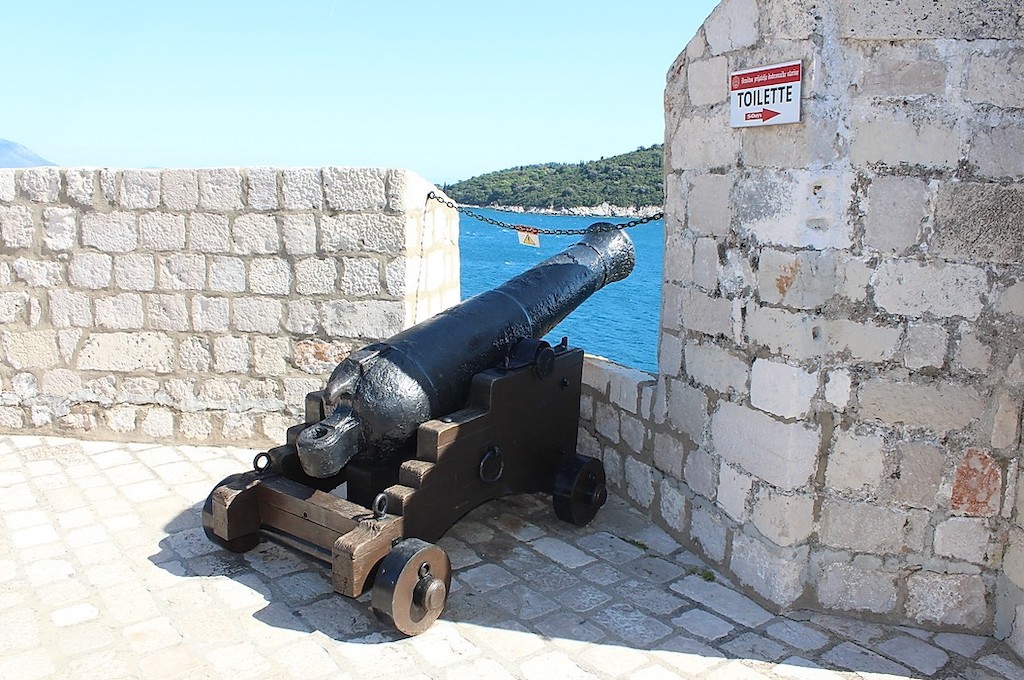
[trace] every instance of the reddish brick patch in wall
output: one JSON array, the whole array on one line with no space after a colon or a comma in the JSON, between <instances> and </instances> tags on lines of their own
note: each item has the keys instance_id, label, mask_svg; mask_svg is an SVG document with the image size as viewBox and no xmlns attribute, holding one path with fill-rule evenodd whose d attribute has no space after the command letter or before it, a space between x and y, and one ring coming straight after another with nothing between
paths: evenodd
<instances>
[{"instance_id":1,"label":"reddish brick patch in wall","mask_svg":"<svg viewBox=\"0 0 1024 680\"><path fill-rule=\"evenodd\" d=\"M989 517L995 515L999 512L1002 481L1001 471L996 460L985 450L977 448L968 448L957 470L952 493L952 509L955 513L967 515Z\"/></svg>"}]
</instances>

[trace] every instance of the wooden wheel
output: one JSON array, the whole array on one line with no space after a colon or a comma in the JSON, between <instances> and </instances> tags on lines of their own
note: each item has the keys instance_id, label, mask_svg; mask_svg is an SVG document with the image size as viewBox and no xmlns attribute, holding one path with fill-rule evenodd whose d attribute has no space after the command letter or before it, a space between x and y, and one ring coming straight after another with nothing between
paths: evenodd
<instances>
[{"instance_id":1,"label":"wooden wheel","mask_svg":"<svg viewBox=\"0 0 1024 680\"><path fill-rule=\"evenodd\" d=\"M213 497L218 487L243 479L243 475L232 475L219 482L205 500L202 512L202 525L207 538L217 545L231 552L243 553L255 547L260 541L259 533L255 532L229 540L223 539L214 532Z\"/></svg>"},{"instance_id":2,"label":"wooden wheel","mask_svg":"<svg viewBox=\"0 0 1024 680\"><path fill-rule=\"evenodd\" d=\"M606 479L603 464L599 460L577 454L564 465L555 475L552 498L556 515L561 519L578 526L583 526L590 522L607 499Z\"/></svg>"},{"instance_id":3,"label":"wooden wheel","mask_svg":"<svg viewBox=\"0 0 1024 680\"><path fill-rule=\"evenodd\" d=\"M377 617L407 635L416 635L426 630L439 617L445 606L451 579L451 565L448 555L440 547L415 538L400 541L382 561L372 587L371 605Z\"/></svg>"}]
</instances>

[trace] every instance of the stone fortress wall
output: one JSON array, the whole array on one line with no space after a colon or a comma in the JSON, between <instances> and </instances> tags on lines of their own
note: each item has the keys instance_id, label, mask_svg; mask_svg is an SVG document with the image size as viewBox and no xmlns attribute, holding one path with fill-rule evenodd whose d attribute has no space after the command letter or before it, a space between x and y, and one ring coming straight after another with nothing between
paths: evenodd
<instances>
[{"instance_id":1,"label":"stone fortress wall","mask_svg":"<svg viewBox=\"0 0 1024 680\"><path fill-rule=\"evenodd\" d=\"M776 609L807 608L1007 637L1018 653L1024 652L1024 490L1019 469L1024 362L1024 13L1011 1L724 0L668 71L666 91L666 246L657 377L599 362L588 364L581 449L603 459L612 482L650 515ZM800 59L804 65L801 123L738 129L729 128L729 72Z\"/></svg>"},{"instance_id":2,"label":"stone fortress wall","mask_svg":"<svg viewBox=\"0 0 1024 680\"><path fill-rule=\"evenodd\" d=\"M426 196L434 187L413 173L401 170L339 168L234 168L161 170L42 168L0 172L0 431L148 441L159 439L265 447L283 444L285 429L301 421L306 392L323 388L325 377L351 349L391 335L459 301L458 214Z\"/></svg>"},{"instance_id":3,"label":"stone fortress wall","mask_svg":"<svg viewBox=\"0 0 1024 680\"><path fill-rule=\"evenodd\" d=\"M666 92L666 245L657 376L591 358L585 366L579 449L604 461L611 485L765 602L780 610L806 608L997 635L1024 653L1024 512L1018 460L1024 381L1024 94L1024 20L1015 1L724 0L669 70ZM432 186L407 171L366 169L285 169L131 170L40 168L0 173L0 430L135 440L167 439L273 446L300 417L302 400L350 349L390 335L454 303L458 296L457 215L425 197ZM729 71L794 60L804 62L802 123L740 130L728 127Z\"/></svg>"}]
</instances>

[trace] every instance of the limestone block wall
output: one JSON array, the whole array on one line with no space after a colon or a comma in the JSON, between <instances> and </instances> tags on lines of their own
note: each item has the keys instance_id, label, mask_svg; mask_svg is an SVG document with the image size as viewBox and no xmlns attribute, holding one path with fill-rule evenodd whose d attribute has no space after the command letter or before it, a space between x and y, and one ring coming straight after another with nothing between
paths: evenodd
<instances>
[{"instance_id":1,"label":"limestone block wall","mask_svg":"<svg viewBox=\"0 0 1024 680\"><path fill-rule=\"evenodd\" d=\"M1024 77L1024 22L1017 2L922 0L894 3L877 0L724 0L668 72L666 91L666 240L658 376L648 376L598 362L589 363L583 448L602 457L610 476L635 502L758 596L780 609L803 607L1010 637L1024 651L1024 543L1019 476L1021 403L1024 396ZM741 129L729 128L729 72L798 59L804 63L802 123Z\"/></svg>"},{"instance_id":2,"label":"limestone block wall","mask_svg":"<svg viewBox=\"0 0 1024 680\"><path fill-rule=\"evenodd\" d=\"M459 301L458 214L426 196L435 187L404 170L330 168L232 168L157 170L69 168L0 169L0 431L138 440L171 439L264 446L283 444L285 428L300 422L305 393L322 387L329 372L351 349L388 336Z\"/></svg>"}]
</instances>

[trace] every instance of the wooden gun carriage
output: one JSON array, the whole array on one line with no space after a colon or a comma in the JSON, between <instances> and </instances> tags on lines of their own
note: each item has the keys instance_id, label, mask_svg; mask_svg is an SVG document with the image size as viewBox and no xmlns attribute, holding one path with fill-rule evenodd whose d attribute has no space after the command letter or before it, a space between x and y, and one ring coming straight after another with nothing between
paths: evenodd
<instances>
[{"instance_id":1,"label":"wooden gun carriage","mask_svg":"<svg viewBox=\"0 0 1024 680\"><path fill-rule=\"evenodd\" d=\"M631 241L620 231L589 233L579 242L493 290L484 292L389 339L354 352L333 371L324 390L307 395L304 423L289 429L287 444L256 455L254 470L228 477L215 487L204 504L202 518L207 537L228 550L244 553L265 537L331 564L333 590L353 598L371 590L371 605L378 617L410 636L426 630L443 611L450 586L451 566L445 551L434 544L459 518L486 501L515 493L549 492L558 518L580 525L588 523L607 499L602 462L576 453L583 351L569 346L566 339L554 347L539 339L595 291L630 274L634 257Z\"/></svg>"}]
</instances>

